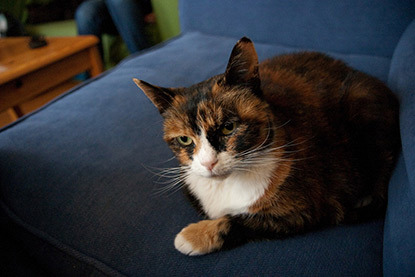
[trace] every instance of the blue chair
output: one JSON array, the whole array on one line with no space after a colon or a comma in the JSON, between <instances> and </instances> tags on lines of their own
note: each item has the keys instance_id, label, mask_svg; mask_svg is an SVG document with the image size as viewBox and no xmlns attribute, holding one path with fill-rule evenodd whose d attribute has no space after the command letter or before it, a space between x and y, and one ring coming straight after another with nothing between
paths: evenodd
<instances>
[{"instance_id":1,"label":"blue chair","mask_svg":"<svg viewBox=\"0 0 415 277\"><path fill-rule=\"evenodd\" d=\"M45 273L60 276L108 275L115 276L351 276L408 276L415 274L415 12L415 2L410 0L293 1L215 0L206 1L182 0L179 4L182 34L176 38L138 55L128 57L119 66L72 90L52 103L0 131L0 212L2 239L10 246L0 249L6 269L41 275ZM242 36L249 36L255 43L260 60L282 53L305 50L322 51L382 80L398 95L401 103L401 121L402 153L390 183L387 213L384 220L327 228L281 240L249 243L237 248L195 258L182 255L173 247L174 236L187 224L201 219L180 192L157 193L163 188L151 168L164 168L178 165L162 139L162 120L157 110L131 80L136 77L161 86L187 86L223 72L233 45Z\"/></svg>"}]
</instances>

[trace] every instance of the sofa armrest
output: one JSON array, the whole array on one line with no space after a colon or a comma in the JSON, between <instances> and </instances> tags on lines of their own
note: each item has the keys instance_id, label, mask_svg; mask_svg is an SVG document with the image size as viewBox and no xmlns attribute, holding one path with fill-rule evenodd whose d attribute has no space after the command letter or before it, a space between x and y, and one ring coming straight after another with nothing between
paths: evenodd
<instances>
[{"instance_id":1,"label":"sofa armrest","mask_svg":"<svg viewBox=\"0 0 415 277\"><path fill-rule=\"evenodd\" d=\"M388 82L391 89L397 94L400 99L400 124L403 153L389 187L388 208L385 224L384 243L384 272L386 276L396 275L398 272L408 276L415 271L415 156L415 49L415 19L408 27L402 36L396 48L392 58Z\"/></svg>"},{"instance_id":2,"label":"sofa armrest","mask_svg":"<svg viewBox=\"0 0 415 277\"><path fill-rule=\"evenodd\" d=\"M408 27L402 36L395 50L391 63L388 83L390 87L400 98L401 111L400 116L400 123L404 156L407 167L408 174L413 184L415 180L415 126L413 123L415 119L415 19Z\"/></svg>"}]
</instances>

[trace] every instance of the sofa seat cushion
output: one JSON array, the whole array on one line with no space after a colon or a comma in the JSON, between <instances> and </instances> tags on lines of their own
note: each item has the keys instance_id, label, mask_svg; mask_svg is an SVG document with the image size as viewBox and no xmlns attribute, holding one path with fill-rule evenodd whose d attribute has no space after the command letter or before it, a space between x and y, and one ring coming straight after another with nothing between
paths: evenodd
<instances>
[{"instance_id":1,"label":"sofa seat cushion","mask_svg":"<svg viewBox=\"0 0 415 277\"><path fill-rule=\"evenodd\" d=\"M135 77L163 86L187 86L224 71L231 50L237 39L212 36L196 33L188 33L163 45L127 59L114 69L72 90L57 100L36 112L1 130L0 135L0 171L1 217L3 226L8 226L9 232L26 245L27 250L52 273L145 276L175 275L186 276L226 276L279 275L283 276L306 275L381 275L382 268L383 221L329 228L282 240L250 243L235 249L195 258L182 255L173 248L174 236L186 225L201 219L179 191L174 189L160 194L165 184L152 172L177 165L162 138L162 120L156 109L131 80ZM388 73L390 60L383 57L330 53L336 57L341 58L353 66L386 80ZM255 44L261 60L276 54L302 50L278 45L259 44Z\"/></svg>"}]
</instances>

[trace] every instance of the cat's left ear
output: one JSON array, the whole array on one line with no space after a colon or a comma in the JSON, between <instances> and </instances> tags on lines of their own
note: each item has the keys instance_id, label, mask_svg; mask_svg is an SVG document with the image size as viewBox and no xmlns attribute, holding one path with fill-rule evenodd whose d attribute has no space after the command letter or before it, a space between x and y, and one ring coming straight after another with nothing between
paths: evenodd
<instances>
[{"instance_id":1,"label":"cat's left ear","mask_svg":"<svg viewBox=\"0 0 415 277\"><path fill-rule=\"evenodd\" d=\"M227 67L224 77L224 83L231 86L247 86L251 88L255 93L260 93L260 81L258 65L258 57L253 43L248 37L243 37L237 42L232 51Z\"/></svg>"},{"instance_id":2,"label":"cat's left ear","mask_svg":"<svg viewBox=\"0 0 415 277\"><path fill-rule=\"evenodd\" d=\"M158 109L161 115L162 114L170 107L173 100L176 94L175 89L165 88L153 85L144 81L133 78L133 80L135 83L146 95Z\"/></svg>"}]
</instances>

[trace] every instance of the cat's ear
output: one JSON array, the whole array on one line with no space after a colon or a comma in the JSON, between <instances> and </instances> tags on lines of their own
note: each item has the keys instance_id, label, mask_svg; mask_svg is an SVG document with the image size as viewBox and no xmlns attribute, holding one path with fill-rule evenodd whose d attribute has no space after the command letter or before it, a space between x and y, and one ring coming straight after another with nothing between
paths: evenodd
<instances>
[{"instance_id":1,"label":"cat's ear","mask_svg":"<svg viewBox=\"0 0 415 277\"><path fill-rule=\"evenodd\" d=\"M174 89L159 87L148 83L144 81L133 78L133 80L135 83L145 94L152 102L158 109L161 114L167 109L171 106L172 101L175 95L175 91Z\"/></svg>"},{"instance_id":2,"label":"cat's ear","mask_svg":"<svg viewBox=\"0 0 415 277\"><path fill-rule=\"evenodd\" d=\"M224 83L231 86L239 85L252 87L251 88L259 93L260 85L260 80L258 66L258 58L253 42L249 38L243 37L236 44L233 49L225 72L224 79Z\"/></svg>"}]
</instances>

